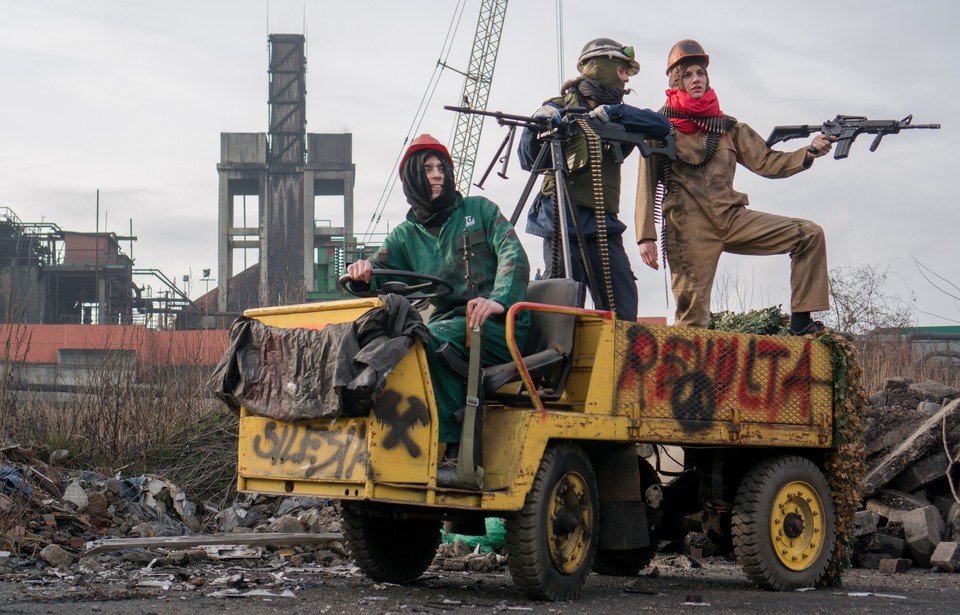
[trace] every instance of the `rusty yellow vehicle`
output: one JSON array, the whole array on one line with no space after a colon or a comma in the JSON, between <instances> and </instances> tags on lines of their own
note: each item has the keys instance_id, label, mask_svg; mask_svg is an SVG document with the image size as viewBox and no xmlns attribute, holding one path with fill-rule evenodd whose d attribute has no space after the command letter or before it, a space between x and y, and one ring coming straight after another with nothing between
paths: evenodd
<instances>
[{"instance_id":1,"label":"rusty yellow vehicle","mask_svg":"<svg viewBox=\"0 0 960 615\"><path fill-rule=\"evenodd\" d=\"M813 339L739 334L616 321L610 312L583 308L583 287L570 279L531 281L527 301L511 306L506 315L508 344L516 315L528 310L533 322L526 347L510 346L513 362L483 370L477 467L483 469L475 489L438 485L438 416L423 344L416 340L388 373L368 408L350 408L348 399L340 416L323 418L252 411L240 395L239 491L328 498L340 502L346 544L357 566L373 580L400 583L415 581L433 560L445 521L464 534L490 516L505 519L507 561L515 584L535 599L564 600L577 596L590 570L603 574L634 575L651 561L659 541L701 528L715 540L730 543L746 575L764 589L785 590L814 585L824 575L834 550L837 518L823 463L834 445L833 410L834 377L829 347ZM280 396L311 397L295 378L265 368L270 361L285 362L312 342L307 335L350 324L385 306L385 297L366 297L322 303L247 310L246 324L260 328L246 355L271 377L239 387L256 397L272 386L276 394L269 404L284 406ZM640 456L668 445L683 450L682 469L661 481L659 455ZM299 335L285 346L270 336Z\"/></svg>"}]
</instances>

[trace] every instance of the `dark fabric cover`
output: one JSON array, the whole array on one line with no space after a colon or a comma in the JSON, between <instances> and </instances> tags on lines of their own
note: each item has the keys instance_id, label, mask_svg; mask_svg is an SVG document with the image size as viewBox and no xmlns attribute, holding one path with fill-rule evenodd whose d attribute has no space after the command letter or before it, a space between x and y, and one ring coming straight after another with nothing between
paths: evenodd
<instances>
[{"instance_id":1,"label":"dark fabric cover","mask_svg":"<svg viewBox=\"0 0 960 615\"><path fill-rule=\"evenodd\" d=\"M254 414L286 421L364 415L372 408L390 370L405 356L416 337L426 342L430 334L418 313L407 300L397 295L380 296L385 306L372 309L354 322L330 324L319 330L271 327L251 318L241 317L232 325L229 347L208 381L208 388L237 413L241 405Z\"/></svg>"}]
</instances>

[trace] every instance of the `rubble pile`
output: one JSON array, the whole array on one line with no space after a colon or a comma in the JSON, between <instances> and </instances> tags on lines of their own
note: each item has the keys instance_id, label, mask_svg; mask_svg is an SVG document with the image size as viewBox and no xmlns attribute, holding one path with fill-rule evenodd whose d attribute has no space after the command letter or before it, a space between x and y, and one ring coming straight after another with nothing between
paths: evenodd
<instances>
[{"instance_id":1,"label":"rubble pile","mask_svg":"<svg viewBox=\"0 0 960 615\"><path fill-rule=\"evenodd\" d=\"M220 509L210 503L195 503L173 483L161 477L148 475L130 478L67 470L59 466L66 460L65 452L56 451L46 464L31 451L15 446L0 449L0 580L19 582L40 592L54 578L79 591L97 584L112 583L120 587L166 590L201 590L215 597L285 597L330 577L362 577L351 562L342 542L339 508L325 499L240 494L233 504ZM430 571L457 573L505 571L503 556L455 541L442 544Z\"/></svg>"},{"instance_id":2,"label":"rubble pile","mask_svg":"<svg viewBox=\"0 0 960 615\"><path fill-rule=\"evenodd\" d=\"M930 381L916 383L906 378L888 378L880 391L870 397L865 410L865 440L867 473L860 492L865 508L857 513L855 565L891 572L902 571L912 566L931 567L950 572L960 572L960 396L960 390Z\"/></svg>"}]
</instances>

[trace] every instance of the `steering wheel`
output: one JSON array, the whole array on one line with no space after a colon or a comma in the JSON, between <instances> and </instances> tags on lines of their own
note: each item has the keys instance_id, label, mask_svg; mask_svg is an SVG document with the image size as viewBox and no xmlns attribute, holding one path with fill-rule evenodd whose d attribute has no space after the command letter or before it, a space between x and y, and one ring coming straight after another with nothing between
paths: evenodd
<instances>
[{"instance_id":1,"label":"steering wheel","mask_svg":"<svg viewBox=\"0 0 960 615\"><path fill-rule=\"evenodd\" d=\"M397 294L415 302L448 296L453 292L453 288L447 281L435 276L418 272L384 269L374 269L370 272L372 277L378 276L411 278L422 281L413 285L397 280L390 280L382 283L379 288L373 289L364 283L352 280L348 274L343 275L338 279L337 288L357 297L375 297L382 294ZM368 286L364 289L353 286L356 285Z\"/></svg>"}]
</instances>

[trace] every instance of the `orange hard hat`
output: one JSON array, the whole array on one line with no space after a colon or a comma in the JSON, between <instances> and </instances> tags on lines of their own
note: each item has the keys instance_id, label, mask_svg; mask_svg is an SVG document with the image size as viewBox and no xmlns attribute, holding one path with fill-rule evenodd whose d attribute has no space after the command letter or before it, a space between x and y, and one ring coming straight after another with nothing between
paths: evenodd
<instances>
[{"instance_id":1,"label":"orange hard hat","mask_svg":"<svg viewBox=\"0 0 960 615\"><path fill-rule=\"evenodd\" d=\"M699 60L702 64L703 68L707 68L709 61L709 56L698 42L692 39L685 39L676 43L672 48L668 56L666 74L669 75L671 70L680 62L689 59Z\"/></svg>"}]
</instances>

